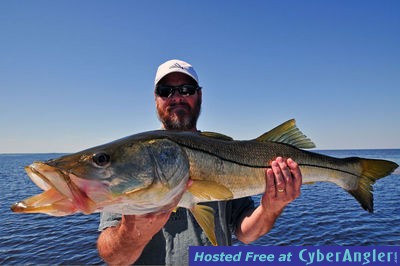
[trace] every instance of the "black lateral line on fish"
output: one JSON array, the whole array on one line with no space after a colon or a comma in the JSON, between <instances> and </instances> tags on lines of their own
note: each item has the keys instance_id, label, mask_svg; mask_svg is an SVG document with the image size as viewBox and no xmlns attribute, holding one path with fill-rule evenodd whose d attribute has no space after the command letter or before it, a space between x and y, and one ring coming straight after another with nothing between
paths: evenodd
<instances>
[{"instance_id":1,"label":"black lateral line on fish","mask_svg":"<svg viewBox=\"0 0 400 266\"><path fill-rule=\"evenodd\" d=\"M178 144L179 145L192 150L202 152L216 157L222 160L240 165L248 167L259 168L273 168L269 165L265 166L266 165L252 165L240 162L226 158L223 157L210 151L205 150L200 148L197 148L191 145L185 144L184 142L178 141L176 139L169 136L159 136L161 137L156 137L154 138L159 139L166 138ZM352 175L353 176L357 177L360 175L339 169L323 166L303 163L298 163L299 166L305 166L318 168L331 170L340 172ZM281 143L279 144L287 145L289 145L285 143ZM303 152L308 152L303 150Z\"/></svg>"},{"instance_id":2,"label":"black lateral line on fish","mask_svg":"<svg viewBox=\"0 0 400 266\"><path fill-rule=\"evenodd\" d=\"M351 172L345 171L340 169L334 168L324 166L309 164L305 164L306 163L302 164L297 164L300 166L304 166L326 169L340 172L355 176L355 177L359 177L360 176L356 174Z\"/></svg>"},{"instance_id":3,"label":"black lateral line on fish","mask_svg":"<svg viewBox=\"0 0 400 266\"><path fill-rule=\"evenodd\" d=\"M198 149L194 147L179 143L178 144L183 146L189 149L205 153L216 157L222 160L240 165L248 167L257 168L273 168L269 165L252 165L244 163L225 158L216 154L202 149ZM298 163L299 166L305 166L326 169L340 172L352 175L353 176L357 177L360 176L354 173L335 168L328 167L319 165L316 165L304 163Z\"/></svg>"}]
</instances>

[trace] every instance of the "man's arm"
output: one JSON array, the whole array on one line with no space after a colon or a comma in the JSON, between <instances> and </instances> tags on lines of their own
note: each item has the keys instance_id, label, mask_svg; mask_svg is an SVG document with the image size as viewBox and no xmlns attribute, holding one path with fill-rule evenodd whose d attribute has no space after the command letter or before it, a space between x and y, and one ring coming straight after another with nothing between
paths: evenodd
<instances>
[{"instance_id":1,"label":"man's arm","mask_svg":"<svg viewBox=\"0 0 400 266\"><path fill-rule=\"evenodd\" d=\"M240 225L236 229L236 235L238 239L244 243L251 243L271 230L276 220L286 206L300 195L300 189L302 182L302 176L298 165L291 159L284 160L284 159L278 156L271 164L271 169L266 169L266 190L261 200L260 206L258 207L243 219Z\"/></svg>"},{"instance_id":2,"label":"man's arm","mask_svg":"<svg viewBox=\"0 0 400 266\"><path fill-rule=\"evenodd\" d=\"M137 216L131 215L123 215L120 224L114 227L110 227L102 231L97 242L97 246L99 254L107 264L114 265L129 265L135 262L140 256L144 248L152 238L165 224L169 218L171 212L166 213L161 213Z\"/></svg>"}]
</instances>

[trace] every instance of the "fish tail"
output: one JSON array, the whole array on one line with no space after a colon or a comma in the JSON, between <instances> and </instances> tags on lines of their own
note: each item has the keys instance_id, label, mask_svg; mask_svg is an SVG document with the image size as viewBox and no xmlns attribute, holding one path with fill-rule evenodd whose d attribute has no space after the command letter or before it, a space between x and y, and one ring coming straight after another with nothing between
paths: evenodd
<instances>
[{"instance_id":1,"label":"fish tail","mask_svg":"<svg viewBox=\"0 0 400 266\"><path fill-rule=\"evenodd\" d=\"M379 179L386 176L391 174L398 166L396 163L387 160L369 159L353 157L347 159L356 161L359 167L361 171L358 184L355 189L349 189L348 192L355 197L364 209L372 213L373 211L373 189L372 185Z\"/></svg>"}]
</instances>

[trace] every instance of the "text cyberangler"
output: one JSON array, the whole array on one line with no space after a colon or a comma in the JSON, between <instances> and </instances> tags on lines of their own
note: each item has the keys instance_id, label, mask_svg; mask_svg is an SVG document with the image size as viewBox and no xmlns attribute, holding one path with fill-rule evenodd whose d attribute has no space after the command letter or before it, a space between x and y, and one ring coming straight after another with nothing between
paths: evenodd
<instances>
[{"instance_id":1,"label":"text cyberangler","mask_svg":"<svg viewBox=\"0 0 400 266\"><path fill-rule=\"evenodd\" d=\"M258 263L262 262L266 263L279 262L298 262L307 265L326 263L335 264L339 265L341 263L358 263L364 265L379 263L387 264L398 263L398 251L392 250L379 250L375 248L361 251L356 248L352 248L350 247L342 249L339 251L325 247L324 249L293 247L293 249L286 249L283 253L283 250L277 252L275 249L272 253L262 252L259 248L255 248L254 251L237 251L237 249L229 251L229 250L218 253L208 253L204 251L196 251L193 255L192 262L221 263L221 262L230 263ZM265 247L265 251L267 251L269 247Z\"/></svg>"}]
</instances>

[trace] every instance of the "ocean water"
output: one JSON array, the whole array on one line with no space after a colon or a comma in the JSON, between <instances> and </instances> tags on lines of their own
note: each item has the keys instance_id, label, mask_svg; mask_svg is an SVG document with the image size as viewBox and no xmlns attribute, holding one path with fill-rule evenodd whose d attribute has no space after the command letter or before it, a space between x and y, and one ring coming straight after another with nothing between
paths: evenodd
<instances>
[{"instance_id":1,"label":"ocean water","mask_svg":"<svg viewBox=\"0 0 400 266\"><path fill-rule=\"evenodd\" d=\"M374 186L375 213L371 214L363 210L352 196L333 184L321 183L302 186L302 195L288 206L278 219L273 229L268 234L256 241L251 245L285 245L308 246L337 245L393 245L400 246L400 171L398 168L393 174L378 181ZM0 245L0 265L23 264L29 265L36 264L104 264L99 257L96 248L97 232L99 214L86 215L78 214L65 217L53 217L41 214L15 214L10 211L9 206L19 200L40 193L40 189L34 185L24 171L24 167L36 160L45 160L57 157L61 154L0 154L0 212L1 216ZM318 151L325 154L338 157L356 156L370 158L378 158L391 160L400 164L400 150L350 150ZM260 197L253 197L257 202ZM242 245L238 241L234 245Z\"/></svg>"}]
</instances>

